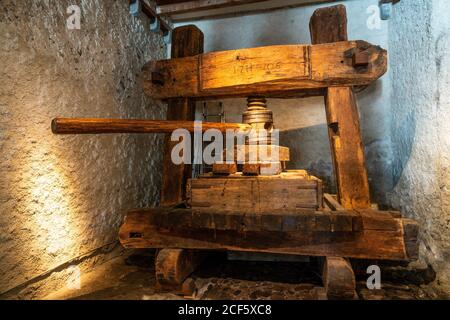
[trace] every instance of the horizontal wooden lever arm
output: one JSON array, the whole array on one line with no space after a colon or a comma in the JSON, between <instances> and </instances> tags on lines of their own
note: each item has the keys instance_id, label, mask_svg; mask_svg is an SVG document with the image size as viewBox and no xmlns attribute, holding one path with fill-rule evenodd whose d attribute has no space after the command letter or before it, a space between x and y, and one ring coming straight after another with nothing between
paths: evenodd
<instances>
[{"instance_id":1,"label":"horizontal wooden lever arm","mask_svg":"<svg viewBox=\"0 0 450 320\"><path fill-rule=\"evenodd\" d=\"M387 52L382 48L363 41L343 41L331 43L311 45L280 45L207 53L189 57L155 61L151 61L144 66L141 77L144 90L150 96L161 99L181 97L202 99L207 98L242 96L257 94L269 97L279 97L285 94L290 97L312 95L321 95L324 88L335 86L366 86L381 77L387 70Z\"/></svg>"},{"instance_id":2,"label":"horizontal wooden lever arm","mask_svg":"<svg viewBox=\"0 0 450 320\"><path fill-rule=\"evenodd\" d=\"M56 134L94 134L117 133L171 133L175 130L180 129L185 129L191 132L199 130L199 126L196 127L194 121L177 121L155 120L120 119L85 118L54 118L51 125L52 132ZM243 131L247 131L251 128L249 125L237 123L227 123L201 122L201 129L203 132L209 129L217 129L224 133L228 130Z\"/></svg>"}]
</instances>

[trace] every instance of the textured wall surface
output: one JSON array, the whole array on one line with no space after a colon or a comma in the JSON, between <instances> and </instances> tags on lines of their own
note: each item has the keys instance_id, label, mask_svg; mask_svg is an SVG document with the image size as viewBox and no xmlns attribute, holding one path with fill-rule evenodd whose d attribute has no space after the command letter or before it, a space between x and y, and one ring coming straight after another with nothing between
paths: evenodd
<instances>
[{"instance_id":1,"label":"textured wall surface","mask_svg":"<svg viewBox=\"0 0 450 320\"><path fill-rule=\"evenodd\" d=\"M390 53L393 82L392 99L392 139L394 154L394 189L390 196L393 206L399 208L410 216L419 220L422 228L421 238L422 242L421 253L436 269L439 283L450 287L450 111L450 2L446 0L404 0L396 5L390 27Z\"/></svg>"},{"instance_id":2,"label":"textured wall surface","mask_svg":"<svg viewBox=\"0 0 450 320\"><path fill-rule=\"evenodd\" d=\"M281 44L310 43L309 20L314 11L320 7L330 6L329 3L285 9L250 15L187 22L181 24L194 23L205 33L205 52ZM281 99L268 101L269 107L274 113L275 126L283 131L280 135L281 143L291 149L292 159L288 164L289 168L307 169L324 180L333 192L334 184L323 97L287 100ZM388 204L385 193L392 188L392 156L390 138L390 71L383 77L357 96L359 106L363 136L366 152L370 184L373 200L381 204ZM377 9L378 0L349 0L335 2L343 4L347 7L349 40L362 39L388 49L388 21L382 21L374 29L369 23L373 17L372 5ZM242 111L246 104L244 99L224 100L225 111L235 117L240 104Z\"/></svg>"},{"instance_id":3,"label":"textured wall surface","mask_svg":"<svg viewBox=\"0 0 450 320\"><path fill-rule=\"evenodd\" d=\"M0 263L0 294L84 254L115 241L124 213L130 208L154 204L158 201L161 166L162 136L155 135L54 136L49 129L52 117L113 117L159 119L165 117L165 106L144 96L136 77L146 60L165 58L166 48L161 36L149 31L147 17L130 17L127 1L97 0L84 1L50 0L24 1L2 0L0 4ZM81 6L81 30L68 30L66 26L66 8L73 3ZM58 283L56 279L67 277L67 273L55 273L48 276ZM44 293L36 291L31 294L38 297Z\"/></svg>"}]
</instances>

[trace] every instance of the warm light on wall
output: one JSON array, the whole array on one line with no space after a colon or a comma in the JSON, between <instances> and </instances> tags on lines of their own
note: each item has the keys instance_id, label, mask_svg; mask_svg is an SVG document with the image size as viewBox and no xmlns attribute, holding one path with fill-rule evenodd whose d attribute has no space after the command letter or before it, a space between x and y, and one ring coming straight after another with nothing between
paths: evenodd
<instances>
[{"instance_id":1,"label":"warm light on wall","mask_svg":"<svg viewBox=\"0 0 450 320\"><path fill-rule=\"evenodd\" d=\"M35 180L31 182L32 186L31 193L33 202L42 203L43 206L40 209L38 214L34 216L38 231L43 233L41 239L45 240L39 245L45 248L49 254L56 254L63 249L73 244L70 235L70 227L68 219L65 215L69 213L70 209L69 201L64 196L65 183L57 171L54 171L42 176L37 176Z\"/></svg>"},{"instance_id":2,"label":"warm light on wall","mask_svg":"<svg viewBox=\"0 0 450 320\"><path fill-rule=\"evenodd\" d=\"M76 245L79 233L74 215L76 206L71 196L72 192L72 187L69 180L64 173L65 161L57 158L47 150L46 144L41 144L40 146L31 150L31 156L26 159L30 162L21 164L27 174L21 180L21 190L28 189L27 196L24 200L28 211L33 219L29 219L29 228L32 235L30 246L38 252L44 252L53 257L58 257L49 263L53 265L57 264L66 259L73 256L74 253L78 254Z\"/></svg>"}]
</instances>

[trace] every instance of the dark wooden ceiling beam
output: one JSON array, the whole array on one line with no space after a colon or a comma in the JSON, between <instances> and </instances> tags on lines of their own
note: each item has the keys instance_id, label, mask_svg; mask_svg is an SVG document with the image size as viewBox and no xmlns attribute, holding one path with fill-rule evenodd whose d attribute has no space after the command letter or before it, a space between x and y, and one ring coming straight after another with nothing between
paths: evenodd
<instances>
[{"instance_id":1,"label":"dark wooden ceiling beam","mask_svg":"<svg viewBox=\"0 0 450 320\"><path fill-rule=\"evenodd\" d=\"M330 2L334 2L338 0L251 0L201 0L199 1L184 1L180 3L176 0L173 4L158 5L157 12L162 15L170 17L171 20L177 22L199 20L206 18L213 18L222 17L239 14L259 13L286 8L290 8L295 7L320 3Z\"/></svg>"},{"instance_id":2,"label":"dark wooden ceiling beam","mask_svg":"<svg viewBox=\"0 0 450 320\"><path fill-rule=\"evenodd\" d=\"M223 8L233 6L258 2L263 2L268 0L201 0L197 1L188 1L174 2L170 4L166 4L158 5L157 11L159 14L166 15L178 14L192 12L201 10L205 10Z\"/></svg>"}]
</instances>

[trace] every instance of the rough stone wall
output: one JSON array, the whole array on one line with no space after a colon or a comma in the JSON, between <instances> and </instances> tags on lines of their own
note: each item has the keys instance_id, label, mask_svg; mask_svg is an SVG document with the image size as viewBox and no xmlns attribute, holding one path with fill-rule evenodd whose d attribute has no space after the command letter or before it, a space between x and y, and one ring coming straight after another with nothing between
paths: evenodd
<instances>
[{"instance_id":1,"label":"rough stone wall","mask_svg":"<svg viewBox=\"0 0 450 320\"><path fill-rule=\"evenodd\" d=\"M83 0L52 0L25 1L1 0L0 5L0 254L0 294L39 276L53 278L54 283L63 286L69 274L59 271L53 274L48 271L115 241L125 212L130 208L157 204L159 197L161 163L162 137L158 135L112 135L56 136L51 133L50 122L53 117L108 117L160 119L165 116L165 106L145 97L137 80L140 69L147 60L165 58L166 47L160 35L149 32L147 17L130 17L127 1ZM81 30L68 30L66 26L66 8L74 3L81 7ZM43 293L34 291L30 296L39 298ZM56 287L46 286L47 293Z\"/></svg>"},{"instance_id":2,"label":"rough stone wall","mask_svg":"<svg viewBox=\"0 0 450 320\"><path fill-rule=\"evenodd\" d=\"M347 7L349 40L365 40L388 49L388 21L381 21L379 28L369 28L367 21L373 16L373 12L368 9L372 6L378 7L378 0L347 0L278 10L241 16L185 22L179 25L195 23L205 33L205 52L281 44L310 43L309 20L316 8L339 4L343 4ZM269 99L268 106L274 113L275 126L281 130L280 142L291 149L292 159L288 164L289 169L299 168L308 170L325 181L329 191L334 192L335 186L323 98L315 97L303 99ZM389 204L385 192L392 189L392 157L390 137L390 70L382 78L357 95L364 143L366 150L367 165L370 185L373 201L383 205ZM237 113L244 109L246 104L245 99L223 100L228 119L240 120Z\"/></svg>"},{"instance_id":3,"label":"rough stone wall","mask_svg":"<svg viewBox=\"0 0 450 320\"><path fill-rule=\"evenodd\" d=\"M392 139L394 154L394 187L390 197L392 205L420 221L421 229L421 254L437 271L438 283L450 288L450 121L450 14L450 2L446 0L403 0L394 6L394 13L390 25L390 64L392 71Z\"/></svg>"}]
</instances>

